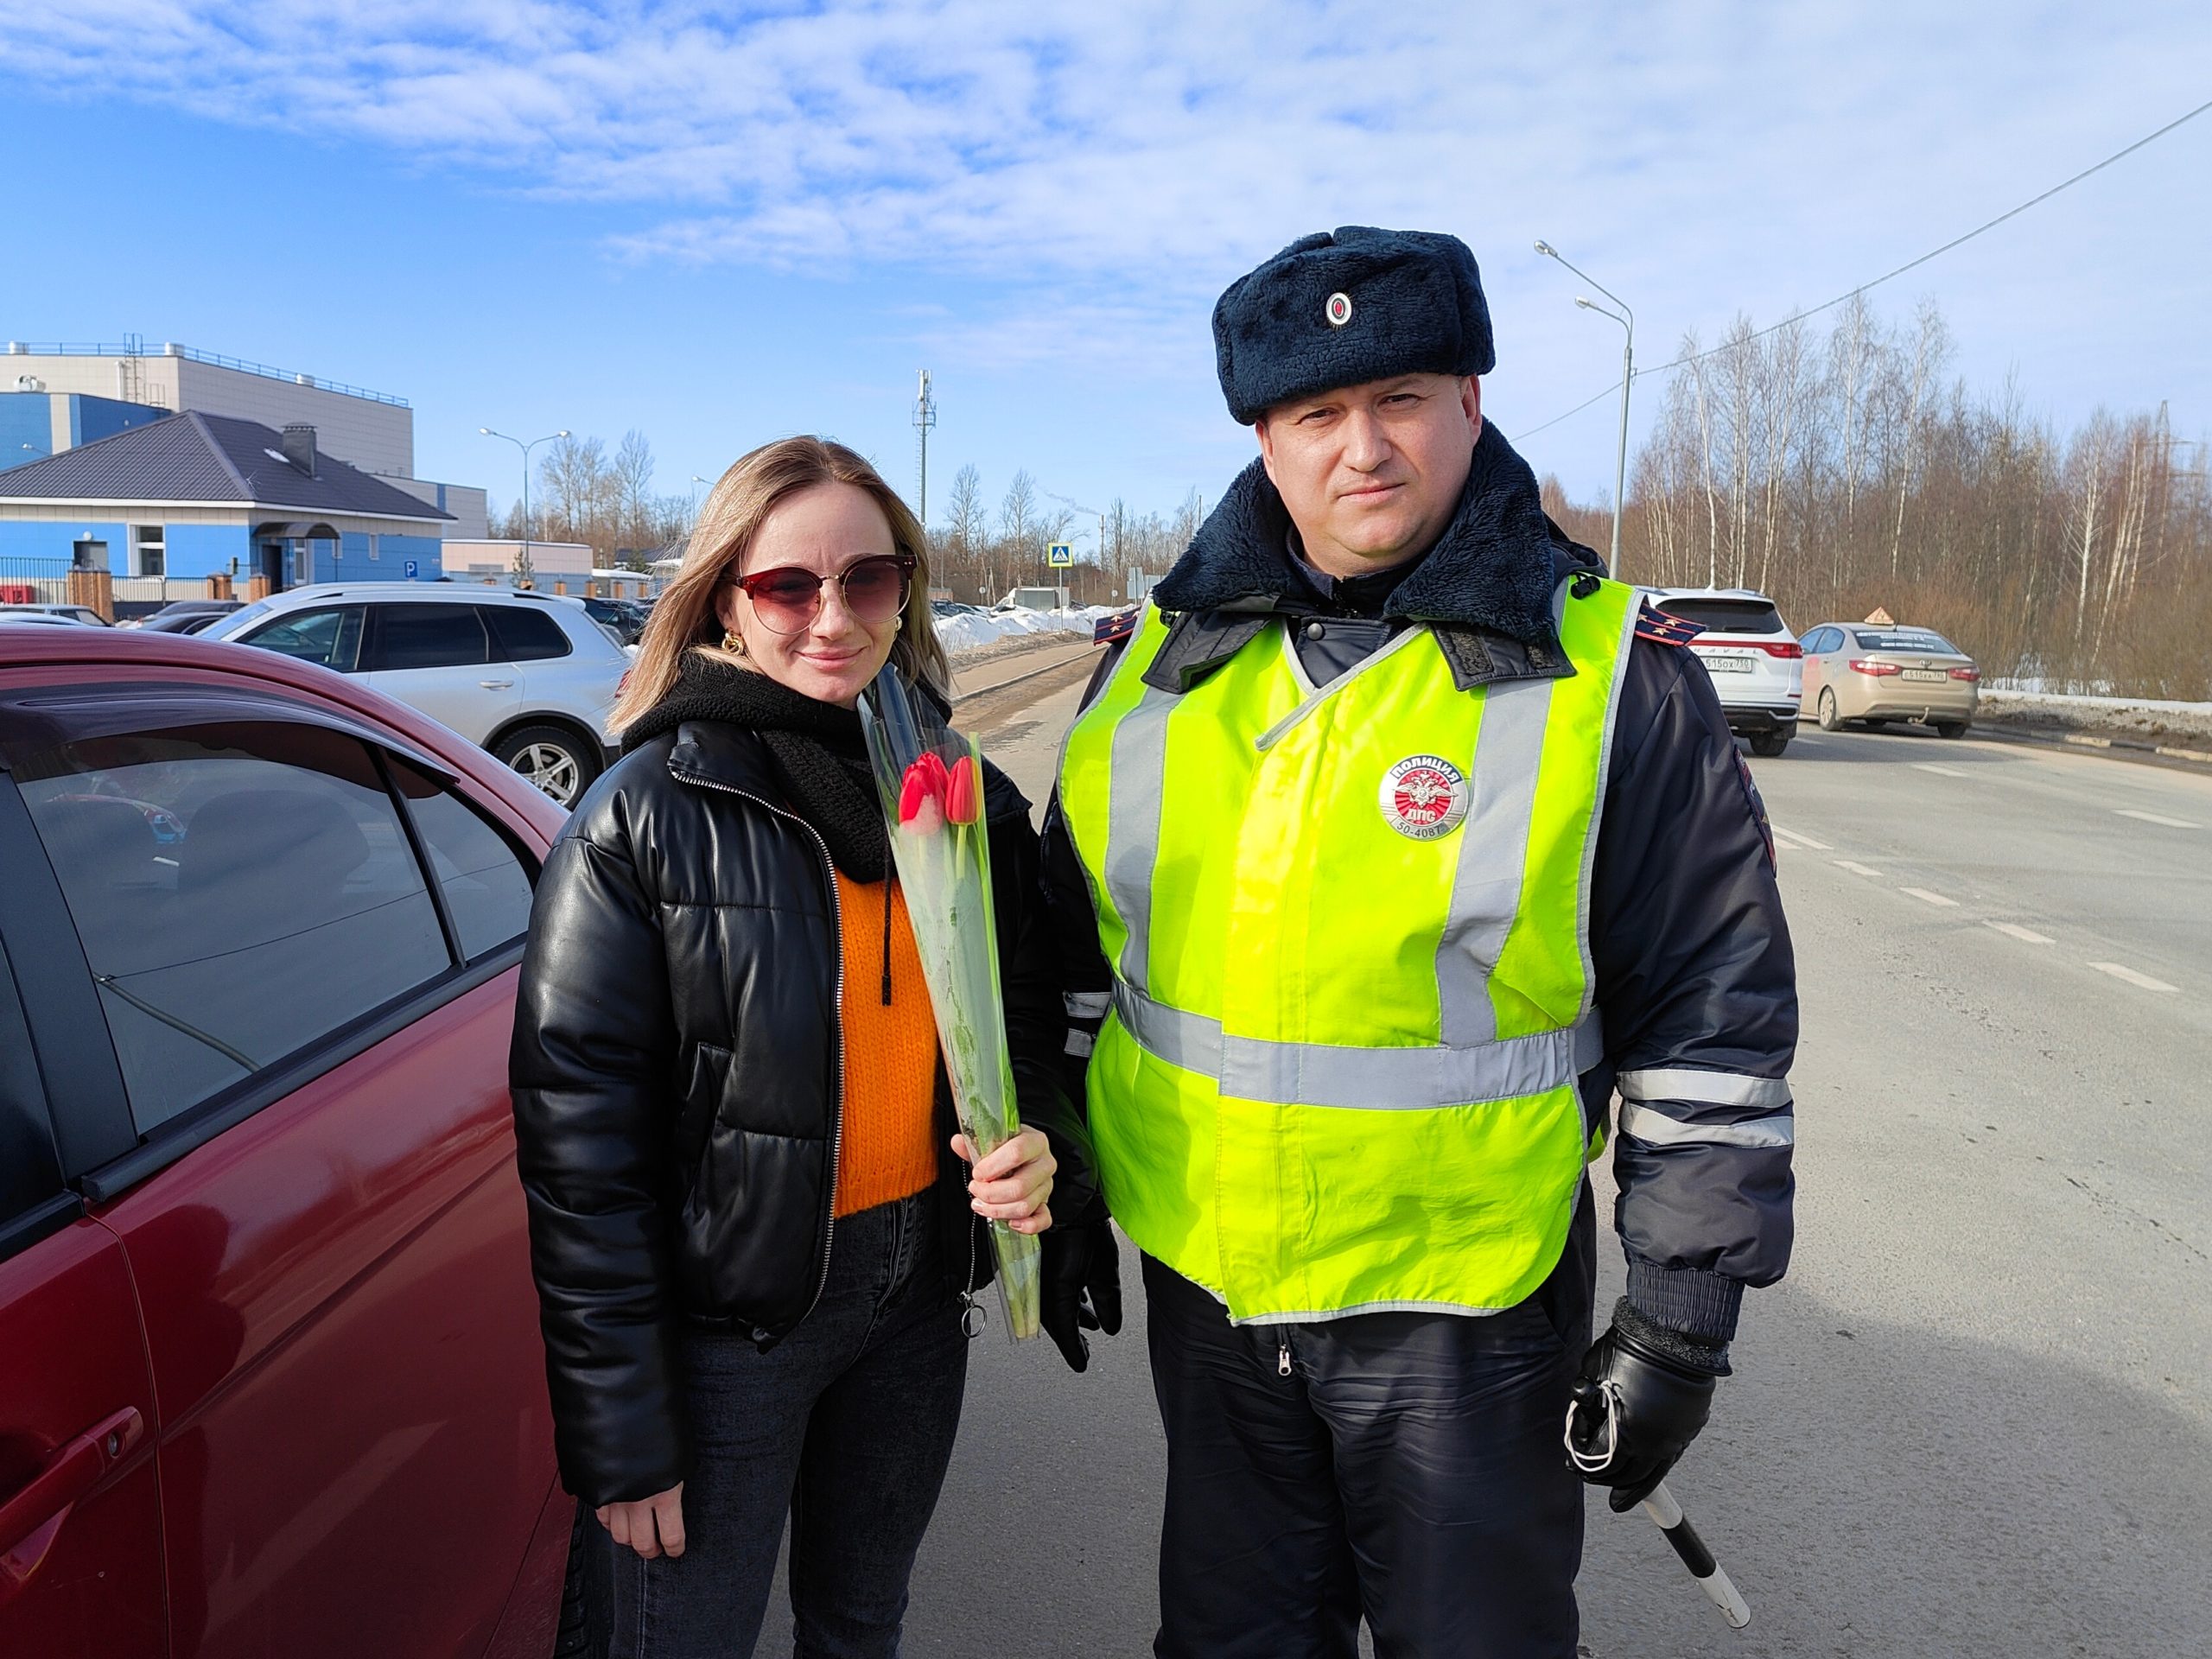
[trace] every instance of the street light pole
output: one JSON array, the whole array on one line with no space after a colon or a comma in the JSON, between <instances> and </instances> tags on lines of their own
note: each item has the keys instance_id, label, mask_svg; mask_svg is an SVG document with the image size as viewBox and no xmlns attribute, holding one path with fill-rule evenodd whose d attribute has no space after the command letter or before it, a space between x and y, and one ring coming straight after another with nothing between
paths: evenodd
<instances>
[{"instance_id":1,"label":"street light pole","mask_svg":"<svg viewBox=\"0 0 2212 1659\"><path fill-rule=\"evenodd\" d=\"M513 443L522 454L523 462L522 485L523 540L516 567L516 586L530 585L534 580L531 551L531 518L529 503L530 474L530 452L539 444L569 436L569 431L565 429L527 442L481 425L479 432Z\"/></svg>"},{"instance_id":2,"label":"street light pole","mask_svg":"<svg viewBox=\"0 0 2212 1659\"><path fill-rule=\"evenodd\" d=\"M1623 325L1627 334L1624 348L1613 527L1609 574L1616 580L1621 580L1621 527L1624 500L1625 459L1630 394L1633 375L1633 312L1626 303L1567 261L1546 242L1538 239L1534 247L1541 255L1551 257L1582 278L1620 308L1619 315L1579 296L1576 305L1609 317Z\"/></svg>"}]
</instances>

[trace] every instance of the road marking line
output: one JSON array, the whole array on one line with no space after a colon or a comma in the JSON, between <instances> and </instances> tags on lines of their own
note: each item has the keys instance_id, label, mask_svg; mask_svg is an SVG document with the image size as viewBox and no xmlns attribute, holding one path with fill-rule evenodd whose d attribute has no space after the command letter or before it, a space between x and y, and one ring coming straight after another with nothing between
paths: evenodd
<instances>
[{"instance_id":1,"label":"road marking line","mask_svg":"<svg viewBox=\"0 0 2212 1659\"><path fill-rule=\"evenodd\" d=\"M2120 963L2089 963L2089 967L2144 989L2165 993L2176 993L2178 988L2141 973Z\"/></svg>"},{"instance_id":2,"label":"road marking line","mask_svg":"<svg viewBox=\"0 0 2212 1659\"><path fill-rule=\"evenodd\" d=\"M1770 824L1772 834L1786 844L1804 850L1831 850L1828 844L1802 835Z\"/></svg>"},{"instance_id":3,"label":"road marking line","mask_svg":"<svg viewBox=\"0 0 2212 1659\"><path fill-rule=\"evenodd\" d=\"M2050 944L2055 942L2052 938L2026 927L2007 922L1990 920L1986 922L1986 925L2021 941L2038 944Z\"/></svg>"},{"instance_id":4,"label":"road marking line","mask_svg":"<svg viewBox=\"0 0 2212 1659\"><path fill-rule=\"evenodd\" d=\"M1881 874L1880 871L1855 861L1847 860L1833 861L1838 867L1861 876L1878 878Z\"/></svg>"},{"instance_id":5,"label":"road marking line","mask_svg":"<svg viewBox=\"0 0 2212 1659\"><path fill-rule=\"evenodd\" d=\"M1966 772L1938 764L1937 763L1912 763L1916 769L1948 777L1963 779L1971 775Z\"/></svg>"},{"instance_id":6,"label":"road marking line","mask_svg":"<svg viewBox=\"0 0 2212 1659\"><path fill-rule=\"evenodd\" d=\"M2128 809L2113 809L2116 815L2164 826L2180 829L2196 829L2202 827L2197 823L2142 810Z\"/></svg>"},{"instance_id":7,"label":"road marking line","mask_svg":"<svg viewBox=\"0 0 2212 1659\"><path fill-rule=\"evenodd\" d=\"M1957 907L1957 901L1943 895L1923 888L1909 887L1900 889L1904 893L1934 906L1943 907Z\"/></svg>"}]
</instances>

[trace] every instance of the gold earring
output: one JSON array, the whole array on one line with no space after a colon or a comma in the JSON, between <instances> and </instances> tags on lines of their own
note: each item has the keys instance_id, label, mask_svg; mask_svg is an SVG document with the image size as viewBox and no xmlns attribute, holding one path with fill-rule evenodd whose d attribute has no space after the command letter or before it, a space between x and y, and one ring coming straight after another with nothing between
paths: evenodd
<instances>
[{"instance_id":1,"label":"gold earring","mask_svg":"<svg viewBox=\"0 0 2212 1659\"><path fill-rule=\"evenodd\" d=\"M721 642L722 650L741 657L747 654L745 644L741 635L733 628L726 628Z\"/></svg>"}]
</instances>

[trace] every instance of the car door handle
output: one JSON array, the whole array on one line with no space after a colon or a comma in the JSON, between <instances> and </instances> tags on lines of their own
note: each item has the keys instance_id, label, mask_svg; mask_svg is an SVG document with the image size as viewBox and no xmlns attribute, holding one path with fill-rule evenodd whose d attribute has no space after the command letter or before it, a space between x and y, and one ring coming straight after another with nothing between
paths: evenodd
<instances>
[{"instance_id":1,"label":"car door handle","mask_svg":"<svg viewBox=\"0 0 2212 1659\"><path fill-rule=\"evenodd\" d=\"M22 1589L41 1565L76 1503L88 1494L144 1438L144 1420L137 1408L124 1408L89 1427L57 1450L29 1483L0 1504L0 1605Z\"/></svg>"},{"instance_id":2,"label":"car door handle","mask_svg":"<svg viewBox=\"0 0 2212 1659\"><path fill-rule=\"evenodd\" d=\"M511 689L514 683L512 679L487 679L480 680L480 684L483 689L494 690Z\"/></svg>"}]
</instances>

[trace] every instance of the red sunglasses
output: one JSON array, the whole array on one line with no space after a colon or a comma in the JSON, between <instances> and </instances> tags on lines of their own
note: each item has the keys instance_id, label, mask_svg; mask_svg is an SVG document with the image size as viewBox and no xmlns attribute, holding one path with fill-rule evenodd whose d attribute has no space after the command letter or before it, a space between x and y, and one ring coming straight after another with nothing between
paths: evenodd
<instances>
[{"instance_id":1,"label":"red sunglasses","mask_svg":"<svg viewBox=\"0 0 2212 1659\"><path fill-rule=\"evenodd\" d=\"M798 634L810 626L821 613L823 588L830 582L838 583L845 608L862 625L873 626L895 620L906 608L917 557L908 553L861 557L836 575L823 575L798 566L776 567L737 578L734 585L745 591L763 626L779 633Z\"/></svg>"}]
</instances>

